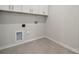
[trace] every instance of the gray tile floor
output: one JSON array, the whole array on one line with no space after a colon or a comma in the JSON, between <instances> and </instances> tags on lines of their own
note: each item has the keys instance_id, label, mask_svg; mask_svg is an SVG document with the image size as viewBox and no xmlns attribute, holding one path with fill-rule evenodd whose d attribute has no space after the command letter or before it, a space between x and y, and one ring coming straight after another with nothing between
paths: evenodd
<instances>
[{"instance_id":1,"label":"gray tile floor","mask_svg":"<svg viewBox=\"0 0 79 59\"><path fill-rule=\"evenodd\" d=\"M63 47L48 39L44 38L37 40L27 43L13 47L1 50L0 53L1 54L76 54L74 52L70 51Z\"/></svg>"}]
</instances>

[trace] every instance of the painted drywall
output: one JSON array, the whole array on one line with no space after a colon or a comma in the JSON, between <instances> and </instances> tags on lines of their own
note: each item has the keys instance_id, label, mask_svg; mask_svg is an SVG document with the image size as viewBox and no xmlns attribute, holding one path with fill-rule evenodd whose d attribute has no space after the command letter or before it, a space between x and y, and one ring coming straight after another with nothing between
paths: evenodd
<instances>
[{"instance_id":1,"label":"painted drywall","mask_svg":"<svg viewBox=\"0 0 79 59\"><path fill-rule=\"evenodd\" d=\"M71 5L73 6L65 6L61 5L63 6L59 5L57 6L58 5L54 6L56 5L52 6L49 6L49 14L46 25L47 26L46 29L46 35L57 41L61 42L75 49L79 50L79 6L74 5L76 6Z\"/></svg>"},{"instance_id":2,"label":"painted drywall","mask_svg":"<svg viewBox=\"0 0 79 59\"><path fill-rule=\"evenodd\" d=\"M44 35L44 29L45 23L46 19L45 21L46 17L42 16L38 16L34 15L23 14L9 13L5 13L1 12L0 15L0 47L3 47L15 44L25 41L31 39L39 37ZM23 32L23 40L19 41L16 40L16 32L18 32L21 31ZM23 24L26 24L26 27L24 28L23 29L21 25ZM37 25L36 23L35 25L34 21L38 21Z\"/></svg>"}]
</instances>

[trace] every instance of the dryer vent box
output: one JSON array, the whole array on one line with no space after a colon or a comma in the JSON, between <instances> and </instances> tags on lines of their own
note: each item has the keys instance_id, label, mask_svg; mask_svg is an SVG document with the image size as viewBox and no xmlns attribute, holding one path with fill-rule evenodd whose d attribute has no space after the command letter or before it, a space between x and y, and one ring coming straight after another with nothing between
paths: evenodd
<instances>
[{"instance_id":1,"label":"dryer vent box","mask_svg":"<svg viewBox=\"0 0 79 59\"><path fill-rule=\"evenodd\" d=\"M22 32L17 32L16 35L16 40L22 40Z\"/></svg>"}]
</instances>

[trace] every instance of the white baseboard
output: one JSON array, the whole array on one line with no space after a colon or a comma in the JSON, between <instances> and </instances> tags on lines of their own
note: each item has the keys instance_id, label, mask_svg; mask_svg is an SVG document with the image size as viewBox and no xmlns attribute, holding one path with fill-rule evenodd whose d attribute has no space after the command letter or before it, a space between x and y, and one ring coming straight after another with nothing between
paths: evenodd
<instances>
[{"instance_id":1,"label":"white baseboard","mask_svg":"<svg viewBox=\"0 0 79 59\"><path fill-rule=\"evenodd\" d=\"M60 45L71 51L73 51L75 53L79 53L78 49L75 49L61 42L57 41L50 37L46 36L44 37L47 38Z\"/></svg>"},{"instance_id":2,"label":"white baseboard","mask_svg":"<svg viewBox=\"0 0 79 59\"><path fill-rule=\"evenodd\" d=\"M47 39L51 40L56 43L70 50L71 51L76 52L74 53L79 53L79 51L78 50L71 47L61 42L57 41L50 37L46 36L42 36L38 37L31 39L21 42L15 44L3 46L4 47L0 47L0 50L5 49L7 48L16 46L22 44L30 42L36 40L43 38L49 38Z\"/></svg>"},{"instance_id":3,"label":"white baseboard","mask_svg":"<svg viewBox=\"0 0 79 59\"><path fill-rule=\"evenodd\" d=\"M17 44L8 45L1 47L0 46L0 50L12 47L22 44L30 42L36 40L43 38L45 36L41 36L39 37L38 37L31 39L26 40L22 42L16 43Z\"/></svg>"}]
</instances>

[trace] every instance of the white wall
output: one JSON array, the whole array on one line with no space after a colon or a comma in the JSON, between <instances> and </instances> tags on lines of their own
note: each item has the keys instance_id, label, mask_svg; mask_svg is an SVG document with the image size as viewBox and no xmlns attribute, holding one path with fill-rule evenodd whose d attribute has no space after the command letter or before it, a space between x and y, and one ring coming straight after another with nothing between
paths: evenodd
<instances>
[{"instance_id":1,"label":"white wall","mask_svg":"<svg viewBox=\"0 0 79 59\"><path fill-rule=\"evenodd\" d=\"M45 31L47 31L46 35L57 41L61 42L73 48L78 50L79 48L79 6L63 6L59 5L61 6L57 6L53 5L55 6L49 6L49 16L46 24L47 28L47 30Z\"/></svg>"},{"instance_id":2,"label":"white wall","mask_svg":"<svg viewBox=\"0 0 79 59\"><path fill-rule=\"evenodd\" d=\"M24 35L23 37L25 38L21 41L18 41L18 43L23 41L35 38L39 37L44 35L44 27L45 23L46 19L45 21L46 17L42 16L31 15L23 14L8 13L2 13L1 11L0 16L0 47L4 47L10 45L16 44L17 43L15 33L18 31L23 31ZM26 24L26 27L24 28L21 27L22 24ZM38 21L38 24L34 24L34 21ZM29 33L26 32L29 31Z\"/></svg>"}]
</instances>

